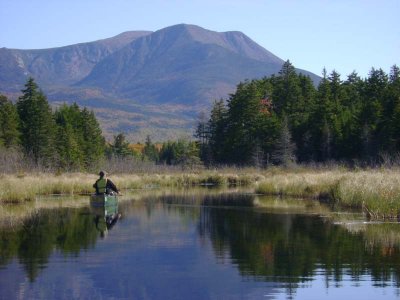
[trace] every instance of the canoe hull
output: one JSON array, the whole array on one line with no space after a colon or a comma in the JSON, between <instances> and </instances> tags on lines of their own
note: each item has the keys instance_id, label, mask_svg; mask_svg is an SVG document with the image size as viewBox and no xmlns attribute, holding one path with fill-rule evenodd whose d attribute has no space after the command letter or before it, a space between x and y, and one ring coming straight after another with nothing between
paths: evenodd
<instances>
[{"instance_id":1,"label":"canoe hull","mask_svg":"<svg viewBox=\"0 0 400 300\"><path fill-rule=\"evenodd\" d=\"M100 207L109 206L113 206L117 205L118 201L118 197L115 195L91 195L90 202L91 205L94 206Z\"/></svg>"}]
</instances>

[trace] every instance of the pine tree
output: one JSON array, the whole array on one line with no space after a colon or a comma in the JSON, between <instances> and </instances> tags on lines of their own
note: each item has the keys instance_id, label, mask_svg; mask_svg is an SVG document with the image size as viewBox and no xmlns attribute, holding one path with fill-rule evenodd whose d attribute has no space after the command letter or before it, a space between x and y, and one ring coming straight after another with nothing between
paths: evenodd
<instances>
[{"instance_id":1,"label":"pine tree","mask_svg":"<svg viewBox=\"0 0 400 300\"><path fill-rule=\"evenodd\" d=\"M224 155L224 145L226 138L227 116L227 110L224 103L223 99L218 100L220 101L215 101L210 114L210 118L207 125L208 130L209 134L209 146L210 152L209 163L212 164L216 162L223 162L225 158Z\"/></svg>"},{"instance_id":2,"label":"pine tree","mask_svg":"<svg viewBox=\"0 0 400 300\"><path fill-rule=\"evenodd\" d=\"M332 132L332 128L335 122L334 103L332 96L331 83L328 77L325 68L323 71L323 77L320 83L319 83L316 95L316 99L314 107L310 117L310 124L314 156L319 161L323 161L331 158L334 154Z\"/></svg>"},{"instance_id":3,"label":"pine tree","mask_svg":"<svg viewBox=\"0 0 400 300\"><path fill-rule=\"evenodd\" d=\"M310 77L300 74L298 77L298 82L300 93L299 97L297 101L293 106L294 109L291 114L290 119L290 129L291 127L293 141L296 145L296 150L297 156L299 161L305 161L311 159L312 156L310 126L309 127L310 119L311 115L315 108L316 96L316 90L312 81Z\"/></svg>"},{"instance_id":4,"label":"pine tree","mask_svg":"<svg viewBox=\"0 0 400 300\"><path fill-rule=\"evenodd\" d=\"M341 118L342 116L342 139L339 150L340 154L340 158L347 159L359 159L362 151L362 140L361 140L363 128L360 124L360 118L362 103L362 96L364 85L364 83L356 72L352 72L342 84L343 94Z\"/></svg>"},{"instance_id":5,"label":"pine tree","mask_svg":"<svg viewBox=\"0 0 400 300\"><path fill-rule=\"evenodd\" d=\"M345 97L343 85L339 73L333 70L328 78L330 86L330 99L331 109L327 117L328 126L324 129L328 133L329 139L328 156L330 160L332 157L332 153L333 151L336 159L340 159L342 156L342 149L347 141L345 141L343 134L343 129L348 122L349 114L347 113L347 109L343 104Z\"/></svg>"},{"instance_id":6,"label":"pine tree","mask_svg":"<svg viewBox=\"0 0 400 300\"><path fill-rule=\"evenodd\" d=\"M158 162L159 160L159 153L156 148L154 144L152 142L150 136L147 136L146 138L144 150L143 149L144 158L145 158L151 161Z\"/></svg>"},{"instance_id":7,"label":"pine tree","mask_svg":"<svg viewBox=\"0 0 400 300\"><path fill-rule=\"evenodd\" d=\"M2 145L8 148L17 147L20 143L20 133L18 128L19 124L19 117L16 108L12 103L12 102L8 100L6 96L0 95L0 146Z\"/></svg>"},{"instance_id":8,"label":"pine tree","mask_svg":"<svg viewBox=\"0 0 400 300\"><path fill-rule=\"evenodd\" d=\"M77 170L85 167L84 164L83 142L82 123L79 107L75 104L68 106L64 104L60 109L55 112L55 119L57 126L56 145L58 156L58 166L63 169L70 170Z\"/></svg>"},{"instance_id":9,"label":"pine tree","mask_svg":"<svg viewBox=\"0 0 400 300\"><path fill-rule=\"evenodd\" d=\"M252 155L256 146L256 140L260 132L259 131L260 126L265 117L262 111L262 105L261 101L266 90L260 88L258 81L252 81L239 84L236 93L231 96L228 102L228 113L226 132L226 137L224 140L225 160L230 163L243 164L251 164L252 160Z\"/></svg>"},{"instance_id":10,"label":"pine tree","mask_svg":"<svg viewBox=\"0 0 400 300\"><path fill-rule=\"evenodd\" d=\"M25 90L22 90L23 95L19 99L17 103L17 108L21 123L21 141L26 153L32 156L36 163L43 162L45 165L49 165L53 161L55 152L54 142L55 128L56 128L51 109L46 97L39 89L33 78L29 78L25 86Z\"/></svg>"},{"instance_id":11,"label":"pine tree","mask_svg":"<svg viewBox=\"0 0 400 300\"><path fill-rule=\"evenodd\" d=\"M385 92L384 99L383 115L381 123L381 138L383 141L381 148L383 148L384 152L388 152L390 154L396 154L400 149L399 120L400 96L400 69L395 64L391 69L389 77L389 81L388 86Z\"/></svg>"},{"instance_id":12,"label":"pine tree","mask_svg":"<svg viewBox=\"0 0 400 300\"><path fill-rule=\"evenodd\" d=\"M207 119L206 113L203 111L199 114L197 125L195 132L194 137L198 139L198 141L200 148L200 154L201 160L207 164L210 164L212 159L211 157L211 153L209 143L210 134L209 123Z\"/></svg>"},{"instance_id":13,"label":"pine tree","mask_svg":"<svg viewBox=\"0 0 400 300\"><path fill-rule=\"evenodd\" d=\"M290 132L288 119L285 115L283 118L279 139L276 142L276 148L271 158L277 163L287 167L294 164L296 162L296 158L295 153L296 147L292 140L291 132Z\"/></svg>"},{"instance_id":14,"label":"pine tree","mask_svg":"<svg viewBox=\"0 0 400 300\"><path fill-rule=\"evenodd\" d=\"M174 144L170 141L166 142L165 141L162 145L159 157L159 160L161 164L173 165L175 161L175 153Z\"/></svg>"},{"instance_id":15,"label":"pine tree","mask_svg":"<svg viewBox=\"0 0 400 300\"><path fill-rule=\"evenodd\" d=\"M114 156L121 157L133 156L134 155L133 151L129 148L129 142L126 141L126 138L124 134L122 133L117 134L119 135L114 136L114 141L112 145L111 146L111 151Z\"/></svg>"},{"instance_id":16,"label":"pine tree","mask_svg":"<svg viewBox=\"0 0 400 300\"><path fill-rule=\"evenodd\" d=\"M388 86L388 75L381 69L376 69L372 68L366 81L363 98L363 105L361 115L361 121L363 125L368 127L369 139L369 156L372 158L376 158L381 151L385 151L382 148L384 141L388 139L385 129L385 125L384 115L386 95Z\"/></svg>"},{"instance_id":17,"label":"pine tree","mask_svg":"<svg viewBox=\"0 0 400 300\"><path fill-rule=\"evenodd\" d=\"M274 102L274 108L275 112L279 115L285 114L290 118L293 113L296 113L297 109L301 106L299 102L300 98L299 78L297 75L294 67L288 59L283 65L276 80L273 96Z\"/></svg>"},{"instance_id":18,"label":"pine tree","mask_svg":"<svg viewBox=\"0 0 400 300\"><path fill-rule=\"evenodd\" d=\"M201 164L199 148L198 147L198 143L192 141L188 141L183 139L179 139L179 140L175 142L169 141L162 146L159 157L160 162L169 165L178 165L184 168L192 168Z\"/></svg>"},{"instance_id":19,"label":"pine tree","mask_svg":"<svg viewBox=\"0 0 400 300\"><path fill-rule=\"evenodd\" d=\"M82 126L83 144L84 161L86 169L87 168L95 167L104 157L105 145L105 141L101 130L98 122L93 112L88 110L87 108L84 108L81 113Z\"/></svg>"}]
</instances>

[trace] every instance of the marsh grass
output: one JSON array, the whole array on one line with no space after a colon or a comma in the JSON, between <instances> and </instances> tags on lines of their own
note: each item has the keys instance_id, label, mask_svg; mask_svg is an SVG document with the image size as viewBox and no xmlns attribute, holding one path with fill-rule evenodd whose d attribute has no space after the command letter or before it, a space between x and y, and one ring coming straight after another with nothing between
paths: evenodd
<instances>
[{"instance_id":1,"label":"marsh grass","mask_svg":"<svg viewBox=\"0 0 400 300\"><path fill-rule=\"evenodd\" d=\"M400 170L395 170L391 169L383 170L378 169L357 171L348 171L337 169L332 171L324 170L310 170L302 172L282 174L273 174L260 183L255 191L262 194L271 194L322 199L333 201L344 206L358 208L362 208L368 216L373 219L391 219L400 217Z\"/></svg>"},{"instance_id":2,"label":"marsh grass","mask_svg":"<svg viewBox=\"0 0 400 300\"><path fill-rule=\"evenodd\" d=\"M65 194L69 195L80 194L91 194L94 190L92 186L98 177L94 174L78 173L71 173L55 175L48 173L41 173L29 174L19 173L21 174L4 175L0 175L0 203L16 203L35 200L40 195ZM215 170L210 171L188 172L175 172L171 174L163 173L121 174L115 174L110 177L120 190L147 189L157 187L175 187L205 185L223 186L234 185L251 185L261 178L260 176L247 170L234 173L230 170L226 170L222 172Z\"/></svg>"},{"instance_id":3,"label":"marsh grass","mask_svg":"<svg viewBox=\"0 0 400 300\"><path fill-rule=\"evenodd\" d=\"M31 174L27 175L23 174L11 175L2 175L0 178L0 202L9 202L13 203L27 201L35 200L38 195L63 194L67 194L88 193L92 191L90 181L95 181L95 176L79 174L72 174L56 176L56 175L45 173L39 173L37 174Z\"/></svg>"},{"instance_id":4,"label":"marsh grass","mask_svg":"<svg viewBox=\"0 0 400 300\"><path fill-rule=\"evenodd\" d=\"M349 170L339 167L329 169L325 168L311 168L297 167L292 169L270 168L266 170L229 168L210 170L160 172L129 174L111 174L111 178L121 190L149 189L163 187L191 187L201 185L228 186L246 186L255 187L256 193L274 195L319 199L331 201L347 207L362 208L371 219L399 218L400 214L400 169ZM69 195L80 194L89 194L93 192L93 184L97 178L96 174L78 173L71 173L54 175L49 173L21 173L9 175L0 175L0 203L17 203L34 200L40 195L65 194Z\"/></svg>"}]
</instances>

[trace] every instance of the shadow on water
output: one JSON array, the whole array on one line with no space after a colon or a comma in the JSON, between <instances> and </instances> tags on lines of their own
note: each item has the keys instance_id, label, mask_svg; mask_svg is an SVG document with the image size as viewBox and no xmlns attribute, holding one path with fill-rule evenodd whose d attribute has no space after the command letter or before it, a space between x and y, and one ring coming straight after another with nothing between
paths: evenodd
<instances>
[{"instance_id":1,"label":"shadow on water","mask_svg":"<svg viewBox=\"0 0 400 300\"><path fill-rule=\"evenodd\" d=\"M13 259L17 259L24 269L30 281L34 282L41 272L50 265L49 259L54 251L60 252L66 257L79 257L83 251L92 251L100 239L106 237L111 228L117 236L120 228L130 232L116 247L125 251L131 251L126 244L133 235L140 241L157 237L146 235L141 223L146 222L146 226L155 226L153 214L160 218L170 218L178 216L183 225L192 224L196 238L209 241L214 256L218 264L230 264L238 270L243 281L282 283L287 290L286 294L291 295L303 284L315 280L316 275L325 277L325 286L336 285L349 276L354 283L364 281L366 276L370 276L372 286L384 287L390 284L400 288L400 224L369 224L362 221L359 216L351 222L344 217L349 215L330 211L328 207L314 201L284 199L259 197L251 194L229 193L197 193L183 192L175 194L161 194L156 197L147 196L138 201L125 201L116 206L51 209L42 209L18 226L0 229L0 269L6 269ZM121 222L123 227L113 228L120 220L122 211L126 222ZM165 234L168 226L154 229ZM130 248L141 244L135 241ZM174 237L178 232L169 233ZM143 232L143 236L136 236Z\"/></svg>"}]
</instances>

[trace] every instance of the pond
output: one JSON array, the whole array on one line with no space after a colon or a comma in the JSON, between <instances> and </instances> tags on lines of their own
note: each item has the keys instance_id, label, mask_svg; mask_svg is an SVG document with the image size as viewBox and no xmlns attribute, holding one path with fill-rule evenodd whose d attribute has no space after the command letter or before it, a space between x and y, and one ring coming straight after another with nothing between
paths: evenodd
<instances>
[{"instance_id":1,"label":"pond","mask_svg":"<svg viewBox=\"0 0 400 300\"><path fill-rule=\"evenodd\" d=\"M17 222L0 226L0 299L337 299L341 297L359 299L394 299L400 297L400 224L366 222L361 214L341 213L315 201L262 197L237 191L222 191L205 189L200 191L156 192L138 197L123 196L118 206L104 210L90 208L88 199L79 199L80 205L59 205L60 198L41 200L43 207L29 212Z\"/></svg>"}]
</instances>

